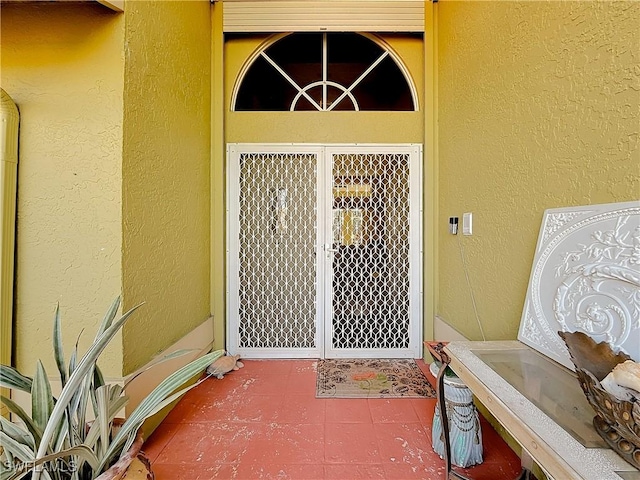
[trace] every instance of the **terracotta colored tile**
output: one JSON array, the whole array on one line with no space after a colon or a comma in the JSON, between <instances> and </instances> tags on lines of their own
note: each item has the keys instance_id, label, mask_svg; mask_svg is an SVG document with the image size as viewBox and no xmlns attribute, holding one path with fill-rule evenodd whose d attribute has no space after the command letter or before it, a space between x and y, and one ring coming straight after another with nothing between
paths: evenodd
<instances>
[{"instance_id":1,"label":"terracotta colored tile","mask_svg":"<svg viewBox=\"0 0 640 480\"><path fill-rule=\"evenodd\" d=\"M237 389L241 387L244 382L245 378L241 376L232 374L227 374L221 380L214 377L210 377L204 381L197 387L192 390L189 393L198 398L207 397L214 395L226 395L237 390Z\"/></svg>"},{"instance_id":2,"label":"terracotta colored tile","mask_svg":"<svg viewBox=\"0 0 640 480\"><path fill-rule=\"evenodd\" d=\"M166 446L176 433L181 429L181 425L173 423L169 423L163 422L152 434L145 442L142 448L143 451L151 462L154 462L160 453Z\"/></svg>"},{"instance_id":3,"label":"terracotta colored tile","mask_svg":"<svg viewBox=\"0 0 640 480\"><path fill-rule=\"evenodd\" d=\"M412 404L411 399L368 399L371 414L373 423L389 423L393 422L402 423L414 423L420 421Z\"/></svg>"},{"instance_id":4,"label":"terracotta colored tile","mask_svg":"<svg viewBox=\"0 0 640 480\"><path fill-rule=\"evenodd\" d=\"M327 463L354 464L363 464L380 463L380 457L373 424L367 424L363 423L357 424L340 423L332 424L325 424L325 459Z\"/></svg>"},{"instance_id":5,"label":"terracotta colored tile","mask_svg":"<svg viewBox=\"0 0 640 480\"><path fill-rule=\"evenodd\" d=\"M244 375L242 384L234 390L234 394L241 398L244 395L284 395L285 393L288 380L288 375L268 374L261 373L261 374Z\"/></svg>"},{"instance_id":6,"label":"terracotta colored tile","mask_svg":"<svg viewBox=\"0 0 640 480\"><path fill-rule=\"evenodd\" d=\"M250 375L236 375L232 377L227 376L222 379L217 379L213 378L208 381L211 385L209 393L212 395L233 395L237 397L247 393L248 388L252 385L254 376L260 376L260 374L252 374Z\"/></svg>"},{"instance_id":7,"label":"terracotta colored tile","mask_svg":"<svg viewBox=\"0 0 640 480\"><path fill-rule=\"evenodd\" d=\"M436 385L436 376L433 375L430 369L430 363L418 362L417 363L418 365L421 370L432 385L435 389Z\"/></svg>"},{"instance_id":8,"label":"terracotta colored tile","mask_svg":"<svg viewBox=\"0 0 640 480\"><path fill-rule=\"evenodd\" d=\"M427 379L435 389L436 387L436 377L431 373L430 368L430 362L426 363L421 360L416 360L416 362L419 367L424 374Z\"/></svg>"},{"instance_id":9,"label":"terracotta colored tile","mask_svg":"<svg viewBox=\"0 0 640 480\"><path fill-rule=\"evenodd\" d=\"M252 463L261 465L268 464L322 464L324 457L324 426L320 424L282 424L273 423L264 426L264 431L262 435L253 437L248 445L246 455L241 462Z\"/></svg>"},{"instance_id":10,"label":"terracotta colored tile","mask_svg":"<svg viewBox=\"0 0 640 480\"><path fill-rule=\"evenodd\" d=\"M372 479L386 479L384 468L381 464L337 464L333 465L324 465L325 473L324 479L329 480L343 480L347 479L352 480L363 479L361 480Z\"/></svg>"},{"instance_id":11,"label":"terracotta colored tile","mask_svg":"<svg viewBox=\"0 0 640 480\"><path fill-rule=\"evenodd\" d=\"M311 396L293 395L286 395L283 400L278 415L278 421L282 423L310 424L317 423L325 423L325 412L326 400L316 398Z\"/></svg>"},{"instance_id":12,"label":"terracotta colored tile","mask_svg":"<svg viewBox=\"0 0 640 480\"><path fill-rule=\"evenodd\" d=\"M225 421L229 419L238 403L237 400L238 396L232 393L216 395L212 394L199 397L197 404L183 419L183 423L195 423Z\"/></svg>"},{"instance_id":13,"label":"terracotta colored tile","mask_svg":"<svg viewBox=\"0 0 640 480\"><path fill-rule=\"evenodd\" d=\"M165 463L174 464L184 464L195 463L203 465L214 465L222 463L238 463L246 452L248 444L253 437L259 437L263 435L263 426L259 425L255 426L248 424L224 423L209 423L185 424L183 429L176 433L152 465Z\"/></svg>"},{"instance_id":14,"label":"terracotta colored tile","mask_svg":"<svg viewBox=\"0 0 640 480\"><path fill-rule=\"evenodd\" d=\"M248 395L236 403L230 410L226 418L230 421L237 422L257 422L266 423L276 421L282 406L284 397L280 395Z\"/></svg>"},{"instance_id":15,"label":"terracotta colored tile","mask_svg":"<svg viewBox=\"0 0 640 480\"><path fill-rule=\"evenodd\" d=\"M170 412L164 420L163 423L180 423L184 421L191 416L192 411L193 411L197 404L197 397L188 394L191 392L187 392L178 402Z\"/></svg>"},{"instance_id":16,"label":"terracotta colored tile","mask_svg":"<svg viewBox=\"0 0 640 480\"><path fill-rule=\"evenodd\" d=\"M281 408L284 396L280 395L247 395L237 396L233 394L229 394L226 396L213 396L208 399L201 399L201 403L190 413L190 422L210 422L225 421L248 422L270 422L276 420L278 412Z\"/></svg>"},{"instance_id":17,"label":"terracotta colored tile","mask_svg":"<svg viewBox=\"0 0 640 480\"><path fill-rule=\"evenodd\" d=\"M348 480L361 478L416 479L437 480L444 477L444 462L431 449L430 433L435 400L425 399L315 399L316 360L248 361L246 368L228 374L222 379L208 379L187 393L143 447L153 461L153 469L158 480L258 479L267 478L335 479ZM476 480L512 479L520 470L520 460L485 420L481 418L485 456L484 464L463 471ZM418 361L420 368L425 372L429 366Z\"/></svg>"},{"instance_id":18,"label":"terracotta colored tile","mask_svg":"<svg viewBox=\"0 0 640 480\"><path fill-rule=\"evenodd\" d=\"M239 463L233 463L231 464L223 463L216 466L216 476L212 478L219 480L232 480L239 479L237 480L248 478L239 476L239 470L241 466ZM174 480L178 480L177 478ZM187 480L186 478L183 480Z\"/></svg>"},{"instance_id":19,"label":"terracotta colored tile","mask_svg":"<svg viewBox=\"0 0 640 480\"><path fill-rule=\"evenodd\" d=\"M286 391L287 395L298 394L302 394L315 397L317 374L311 370L306 372L298 372L290 374L287 381Z\"/></svg>"},{"instance_id":20,"label":"terracotta colored tile","mask_svg":"<svg viewBox=\"0 0 640 480\"><path fill-rule=\"evenodd\" d=\"M490 464L499 464L519 471L521 463L520 457L514 452L500 439L500 443L496 443L488 442L483 439L483 463Z\"/></svg>"},{"instance_id":21,"label":"terracotta colored tile","mask_svg":"<svg viewBox=\"0 0 640 480\"><path fill-rule=\"evenodd\" d=\"M429 370L431 358L429 356L429 362L426 362L422 359L416 359L415 361L418 367L425 373L429 373Z\"/></svg>"},{"instance_id":22,"label":"terracotta colored tile","mask_svg":"<svg viewBox=\"0 0 640 480\"><path fill-rule=\"evenodd\" d=\"M429 462L434 454L431 446L430 439L421 423L400 424L386 423L383 424L374 424L375 433L379 448L382 461L392 463L397 462L413 464L421 464Z\"/></svg>"},{"instance_id":23,"label":"terracotta colored tile","mask_svg":"<svg viewBox=\"0 0 640 480\"><path fill-rule=\"evenodd\" d=\"M326 423L372 423L368 400L366 399L326 399Z\"/></svg>"},{"instance_id":24,"label":"terracotta colored tile","mask_svg":"<svg viewBox=\"0 0 640 480\"><path fill-rule=\"evenodd\" d=\"M426 375L426 377L429 381L434 389L434 392L437 392L437 379L429 374ZM435 396L435 393L434 394Z\"/></svg>"},{"instance_id":25,"label":"terracotta colored tile","mask_svg":"<svg viewBox=\"0 0 640 480\"><path fill-rule=\"evenodd\" d=\"M244 376L249 375L251 376L256 375L279 375L285 377L289 375L295 362L290 360L242 360L244 367L233 373Z\"/></svg>"},{"instance_id":26,"label":"terracotta colored tile","mask_svg":"<svg viewBox=\"0 0 640 480\"><path fill-rule=\"evenodd\" d=\"M312 465L308 464L241 464L235 470L235 476L222 477L223 471L219 471L220 479L241 479L245 480L256 479L263 479L310 480L322 480L324 477L323 465L319 464Z\"/></svg>"},{"instance_id":27,"label":"terracotta colored tile","mask_svg":"<svg viewBox=\"0 0 640 480\"><path fill-rule=\"evenodd\" d=\"M317 360L292 360L291 363L291 374L300 373L313 372L315 375L317 372Z\"/></svg>"},{"instance_id":28,"label":"terracotta colored tile","mask_svg":"<svg viewBox=\"0 0 640 480\"><path fill-rule=\"evenodd\" d=\"M521 471L520 465L511 465L493 462L489 463L485 463L466 469L459 469L458 471L476 480L513 480Z\"/></svg>"},{"instance_id":29,"label":"terracotta colored tile","mask_svg":"<svg viewBox=\"0 0 640 480\"><path fill-rule=\"evenodd\" d=\"M484 463L502 463L506 465L514 466L519 469L520 463L520 458L508 445L483 417L481 417L481 425L483 441L483 455Z\"/></svg>"},{"instance_id":30,"label":"terracotta colored tile","mask_svg":"<svg viewBox=\"0 0 640 480\"><path fill-rule=\"evenodd\" d=\"M231 477L226 477L218 476L220 467L216 466L197 465L173 464L161 464L159 465L154 465L152 470L155 476L155 480L210 480Z\"/></svg>"},{"instance_id":31,"label":"terracotta colored tile","mask_svg":"<svg viewBox=\"0 0 640 480\"><path fill-rule=\"evenodd\" d=\"M433 417L437 401L434 399L410 399L410 403L411 402L420 422L430 430L433 422Z\"/></svg>"},{"instance_id":32,"label":"terracotta colored tile","mask_svg":"<svg viewBox=\"0 0 640 480\"><path fill-rule=\"evenodd\" d=\"M445 478L445 470L444 462L438 458L438 462L423 464L389 463L385 463L383 467L385 471L386 479L391 480L401 480L418 479L437 480Z\"/></svg>"}]
</instances>

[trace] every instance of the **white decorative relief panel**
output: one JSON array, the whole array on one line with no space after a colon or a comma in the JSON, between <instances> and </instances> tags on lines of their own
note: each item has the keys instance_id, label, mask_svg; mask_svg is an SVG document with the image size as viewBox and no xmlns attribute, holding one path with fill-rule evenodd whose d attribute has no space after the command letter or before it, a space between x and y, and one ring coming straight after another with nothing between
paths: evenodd
<instances>
[{"instance_id":1,"label":"white decorative relief panel","mask_svg":"<svg viewBox=\"0 0 640 480\"><path fill-rule=\"evenodd\" d=\"M640 201L629 202L554 209L546 210L540 231L518 336L519 340L569 368L574 369L565 345L557 331L583 331L598 342L607 341L615 351L623 351L640 362Z\"/></svg>"}]
</instances>

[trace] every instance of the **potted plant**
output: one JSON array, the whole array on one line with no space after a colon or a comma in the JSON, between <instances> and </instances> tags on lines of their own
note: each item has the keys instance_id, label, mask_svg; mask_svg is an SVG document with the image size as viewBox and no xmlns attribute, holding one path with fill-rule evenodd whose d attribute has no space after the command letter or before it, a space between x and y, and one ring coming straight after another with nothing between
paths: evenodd
<instances>
[{"instance_id":1,"label":"potted plant","mask_svg":"<svg viewBox=\"0 0 640 480\"><path fill-rule=\"evenodd\" d=\"M0 386L25 391L31 395L32 411L30 416L11 399L4 397L0 399L25 425L17 425L0 416L0 480L16 480L23 478L54 480L106 480L119 478L137 455L142 444L142 438L139 432L144 421L177 399L196 384L181 388L188 381L225 353L221 350L212 352L189 363L166 378L142 401L126 420L115 417L128 401L123 386L118 384L106 384L97 365L98 357L138 306L130 310L115 321L120 304L119 296L105 314L94 341L82 358L78 358L78 343L66 364L62 346L60 311L56 308L53 333L53 350L62 385L61 394L56 398L52 395L51 388L44 366L39 360L33 379L25 376L12 367L0 365ZM94 420L87 423L87 411L93 410ZM171 354L171 358L186 352L182 351Z\"/></svg>"}]
</instances>

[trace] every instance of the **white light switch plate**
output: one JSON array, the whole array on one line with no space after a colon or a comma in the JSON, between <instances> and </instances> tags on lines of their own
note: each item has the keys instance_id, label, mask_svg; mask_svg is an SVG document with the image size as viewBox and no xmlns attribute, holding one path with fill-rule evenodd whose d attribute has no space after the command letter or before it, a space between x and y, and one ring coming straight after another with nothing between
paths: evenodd
<instances>
[{"instance_id":1,"label":"white light switch plate","mask_svg":"<svg viewBox=\"0 0 640 480\"><path fill-rule=\"evenodd\" d=\"M462 229L463 231L463 235L472 235L472 213L464 213L463 216L463 225Z\"/></svg>"}]
</instances>

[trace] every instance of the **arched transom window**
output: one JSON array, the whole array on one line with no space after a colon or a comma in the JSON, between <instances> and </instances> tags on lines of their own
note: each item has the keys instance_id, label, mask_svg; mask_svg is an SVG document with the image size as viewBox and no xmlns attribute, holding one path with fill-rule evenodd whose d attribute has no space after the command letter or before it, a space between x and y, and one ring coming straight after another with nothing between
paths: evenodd
<instances>
[{"instance_id":1,"label":"arched transom window","mask_svg":"<svg viewBox=\"0 0 640 480\"><path fill-rule=\"evenodd\" d=\"M342 110L405 111L417 110L417 98L410 77L393 52L373 36L353 33L294 33L281 36L258 51L241 75L233 99L233 109L237 111L282 111L311 110L323 111Z\"/></svg>"}]
</instances>

